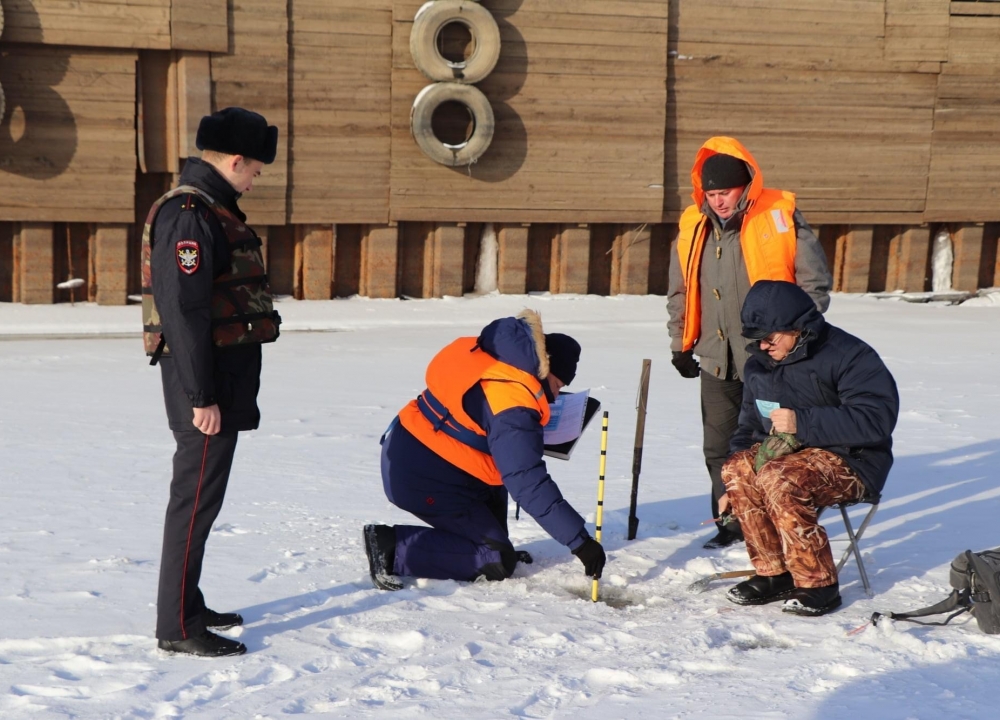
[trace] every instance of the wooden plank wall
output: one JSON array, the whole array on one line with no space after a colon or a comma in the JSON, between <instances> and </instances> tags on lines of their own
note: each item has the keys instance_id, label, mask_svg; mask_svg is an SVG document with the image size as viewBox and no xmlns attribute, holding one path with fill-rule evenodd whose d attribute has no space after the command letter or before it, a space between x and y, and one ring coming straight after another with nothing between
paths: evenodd
<instances>
[{"instance_id":1,"label":"wooden plank wall","mask_svg":"<svg viewBox=\"0 0 1000 720\"><path fill-rule=\"evenodd\" d=\"M888 61L901 61L924 62L944 61L948 59L949 29L949 8L950 0L885 0L885 34L884 59Z\"/></svg>"},{"instance_id":2,"label":"wooden plank wall","mask_svg":"<svg viewBox=\"0 0 1000 720\"><path fill-rule=\"evenodd\" d=\"M390 148L389 119L391 67L392 0L371 0L363 5L349 0L288 0L291 43L289 62L290 119L293 132L290 151L289 220L296 223L336 222L353 223L387 223L388 215Z\"/></svg>"},{"instance_id":3,"label":"wooden plank wall","mask_svg":"<svg viewBox=\"0 0 1000 720\"><path fill-rule=\"evenodd\" d=\"M136 55L134 51L102 51L39 45L5 45L0 46L0 83L6 96L6 111L0 129L0 220L46 221L131 222L135 195L136 145L135 115Z\"/></svg>"},{"instance_id":4,"label":"wooden plank wall","mask_svg":"<svg viewBox=\"0 0 1000 720\"><path fill-rule=\"evenodd\" d=\"M68 2L64 0L3 0L4 22L3 41L99 47L169 49L171 45L170 19L171 13L171 0L88 0L84 2Z\"/></svg>"},{"instance_id":5,"label":"wooden plank wall","mask_svg":"<svg viewBox=\"0 0 1000 720\"><path fill-rule=\"evenodd\" d=\"M227 0L3 0L4 18L3 40L7 42L110 48L151 49L181 49L226 52L228 43L227 30Z\"/></svg>"},{"instance_id":6,"label":"wooden plank wall","mask_svg":"<svg viewBox=\"0 0 1000 720\"><path fill-rule=\"evenodd\" d=\"M227 0L171 0L170 31L172 49L187 50L208 51L226 54L229 50L229 9Z\"/></svg>"},{"instance_id":7,"label":"wooden plank wall","mask_svg":"<svg viewBox=\"0 0 1000 720\"><path fill-rule=\"evenodd\" d=\"M667 1L609 2L602 0L483 0L498 22L501 36L500 60L494 71L478 85L492 104L497 126L490 149L470 168L450 168L434 163L421 152L410 135L409 118L414 98L429 82L414 66L409 47L410 28L422 0L393 1L391 220L532 222L537 221L595 222L659 220L662 198L662 156L665 109Z\"/></svg>"},{"instance_id":8,"label":"wooden plank wall","mask_svg":"<svg viewBox=\"0 0 1000 720\"><path fill-rule=\"evenodd\" d=\"M994 140L1000 132L1000 16L951 15L949 32L949 57L939 74L932 143L931 171L927 194L927 220L989 221L1000 219L1000 193L996 181L1000 174L1000 147Z\"/></svg>"},{"instance_id":9,"label":"wooden plank wall","mask_svg":"<svg viewBox=\"0 0 1000 720\"><path fill-rule=\"evenodd\" d=\"M258 112L279 129L278 151L274 163L266 167L261 177L255 182L253 191L241 201L241 208L260 225L283 225L287 220L288 153L289 141L288 22L288 0L229 0L229 54L213 53L211 57L211 74L213 90L213 109L217 110L232 106L240 106Z\"/></svg>"},{"instance_id":10,"label":"wooden plank wall","mask_svg":"<svg viewBox=\"0 0 1000 720\"><path fill-rule=\"evenodd\" d=\"M990 141L1000 130L1000 4L925 0L717 0L482 0L500 24L501 63L481 84L499 121L493 147L472 168L448 169L423 157L409 133L412 98L429 82L413 67L408 36L420 0L2 0L7 22L0 48L0 84L8 95L0 142L0 301L121 303L139 288L135 260L141 223L150 202L175 179L193 145L199 119L210 110L237 104L259 111L282 130L278 157L242 204L265 238L274 289L299 298L437 296L471 292L483 222L496 222L501 292L665 293L674 222L690 196L690 163L705 138L724 133L740 138L759 159L767 184L795 191L808 220L817 227L841 291L922 290L928 285L931 240L940 228L949 231L955 251L954 287L967 289L1000 283L998 264L1000 147ZM73 275L86 283L73 294L53 286ZM136 96L136 51L140 47L141 96Z\"/></svg>"},{"instance_id":11,"label":"wooden plank wall","mask_svg":"<svg viewBox=\"0 0 1000 720\"><path fill-rule=\"evenodd\" d=\"M820 7L805 0L678 0L677 32L670 45L665 218L673 221L690 201L690 168L697 149L711 135L731 135L740 139L758 159L767 185L793 190L809 220L815 223L922 222L939 62L905 62L891 58L906 57L912 45L901 35L886 39L886 22L913 22L918 39L924 30L922 16L907 11L927 5L907 2L906 6L884 0L833 0Z\"/></svg>"}]
</instances>

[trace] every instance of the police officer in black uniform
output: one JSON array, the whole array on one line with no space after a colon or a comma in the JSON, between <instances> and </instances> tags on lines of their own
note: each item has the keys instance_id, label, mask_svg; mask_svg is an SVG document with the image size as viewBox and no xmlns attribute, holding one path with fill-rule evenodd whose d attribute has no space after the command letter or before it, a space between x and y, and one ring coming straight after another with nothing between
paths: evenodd
<instances>
[{"instance_id":1,"label":"police officer in black uniform","mask_svg":"<svg viewBox=\"0 0 1000 720\"><path fill-rule=\"evenodd\" d=\"M240 108L229 108L202 118L195 141L203 156L187 158L178 187L156 202L149 214L143 241L144 329L147 351L160 366L167 417L176 442L169 502L166 514L158 593L156 637L161 650L205 656L237 655L247 651L242 643L210 632L243 624L240 614L215 612L207 607L199 587L205 543L223 502L239 431L257 429L260 417L256 401L261 371L261 343L275 340L280 320L271 305L259 242L236 203L276 155L278 131L260 115Z\"/></svg>"}]
</instances>

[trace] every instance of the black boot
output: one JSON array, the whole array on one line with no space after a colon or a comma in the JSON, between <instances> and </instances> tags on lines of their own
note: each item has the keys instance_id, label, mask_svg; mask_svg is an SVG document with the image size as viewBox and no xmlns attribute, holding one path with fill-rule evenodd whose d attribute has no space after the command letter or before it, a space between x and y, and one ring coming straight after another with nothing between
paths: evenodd
<instances>
[{"instance_id":1,"label":"black boot","mask_svg":"<svg viewBox=\"0 0 1000 720\"><path fill-rule=\"evenodd\" d=\"M213 610L206 608L203 612L202 616L206 627L223 630L243 625L243 617L237 613L219 613Z\"/></svg>"},{"instance_id":2,"label":"black boot","mask_svg":"<svg viewBox=\"0 0 1000 720\"><path fill-rule=\"evenodd\" d=\"M727 599L739 605L761 605L776 601L789 596L795 589L794 582L790 573L786 572L776 576L763 576L755 575L751 578L738 584L728 591Z\"/></svg>"},{"instance_id":3,"label":"black boot","mask_svg":"<svg viewBox=\"0 0 1000 720\"><path fill-rule=\"evenodd\" d=\"M395 550L395 531L393 527L384 525L365 525L363 533L366 553L368 560L371 579L376 588L388 591L397 591L403 588L402 583L395 578L392 571L394 562Z\"/></svg>"},{"instance_id":4,"label":"black boot","mask_svg":"<svg viewBox=\"0 0 1000 720\"><path fill-rule=\"evenodd\" d=\"M737 524L733 530L730 525L720 527L717 535L706 542L702 547L706 549L718 549L727 547L744 541L744 535Z\"/></svg>"},{"instance_id":5,"label":"black boot","mask_svg":"<svg viewBox=\"0 0 1000 720\"><path fill-rule=\"evenodd\" d=\"M174 653L179 653L207 657L218 657L240 655L244 654L247 649L245 645L232 639L220 636L206 630L202 634L183 640L172 641L166 640L158 640L159 649Z\"/></svg>"},{"instance_id":6,"label":"black boot","mask_svg":"<svg viewBox=\"0 0 1000 720\"><path fill-rule=\"evenodd\" d=\"M797 588L789 595L782 607L783 612L806 616L820 616L828 613L840 606L842 601L839 591L839 583L835 583L829 586L814 588Z\"/></svg>"}]
</instances>

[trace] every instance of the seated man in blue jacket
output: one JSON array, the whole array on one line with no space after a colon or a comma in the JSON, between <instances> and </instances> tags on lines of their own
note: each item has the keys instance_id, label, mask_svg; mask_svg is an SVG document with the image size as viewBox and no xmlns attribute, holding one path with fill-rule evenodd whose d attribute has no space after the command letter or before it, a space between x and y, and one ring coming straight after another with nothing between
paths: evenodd
<instances>
[{"instance_id":1,"label":"seated man in blue jacket","mask_svg":"<svg viewBox=\"0 0 1000 720\"><path fill-rule=\"evenodd\" d=\"M510 577L518 561L531 563L530 554L515 551L508 534L507 511L509 494L555 539L570 549L582 562L587 575L600 578L605 561L605 551L586 531L583 519L566 500L548 473L543 458L543 427L549 420L549 403L575 376L581 348L569 335L543 333L539 315L529 309L517 316L492 321L477 337L459 338L438 353L427 368L427 389L402 409L383 438L381 462L384 491L391 502L431 526L366 525L363 533L372 581L381 590L400 590L399 576L472 581L481 576L494 581Z\"/></svg>"},{"instance_id":2,"label":"seated man in blue jacket","mask_svg":"<svg viewBox=\"0 0 1000 720\"><path fill-rule=\"evenodd\" d=\"M728 599L742 605L763 604L784 598L783 611L817 617L841 605L836 569L826 533L818 521L818 508L880 495L893 461L891 434L897 421L899 401L894 379L875 350L859 339L826 322L811 298L794 283L762 280L750 289L741 311L742 335L752 340L744 372L744 393L737 431L731 442L732 454L721 471L727 491L724 502L740 520L756 575L729 590Z\"/></svg>"}]
</instances>

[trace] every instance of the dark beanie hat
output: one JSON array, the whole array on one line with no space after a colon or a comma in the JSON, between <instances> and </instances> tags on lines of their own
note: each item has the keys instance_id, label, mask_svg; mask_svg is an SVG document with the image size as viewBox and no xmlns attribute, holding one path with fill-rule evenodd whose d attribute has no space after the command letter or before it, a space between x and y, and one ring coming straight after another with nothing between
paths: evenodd
<instances>
[{"instance_id":1,"label":"dark beanie hat","mask_svg":"<svg viewBox=\"0 0 1000 720\"><path fill-rule=\"evenodd\" d=\"M545 343L550 363L550 372L566 385L570 385L575 377L581 352L581 347L578 342L568 335L557 333L545 334Z\"/></svg>"},{"instance_id":2,"label":"dark beanie hat","mask_svg":"<svg viewBox=\"0 0 1000 720\"><path fill-rule=\"evenodd\" d=\"M733 156L719 153L712 155L705 160L701 169L702 191L723 190L750 185L751 177L745 162Z\"/></svg>"},{"instance_id":3,"label":"dark beanie hat","mask_svg":"<svg viewBox=\"0 0 1000 720\"><path fill-rule=\"evenodd\" d=\"M201 118L196 138L196 147L200 150L208 150L231 155L239 155L268 164L274 163L277 151L278 129L274 126L269 126L265 118L260 114L237 107L230 107Z\"/></svg>"}]
</instances>

